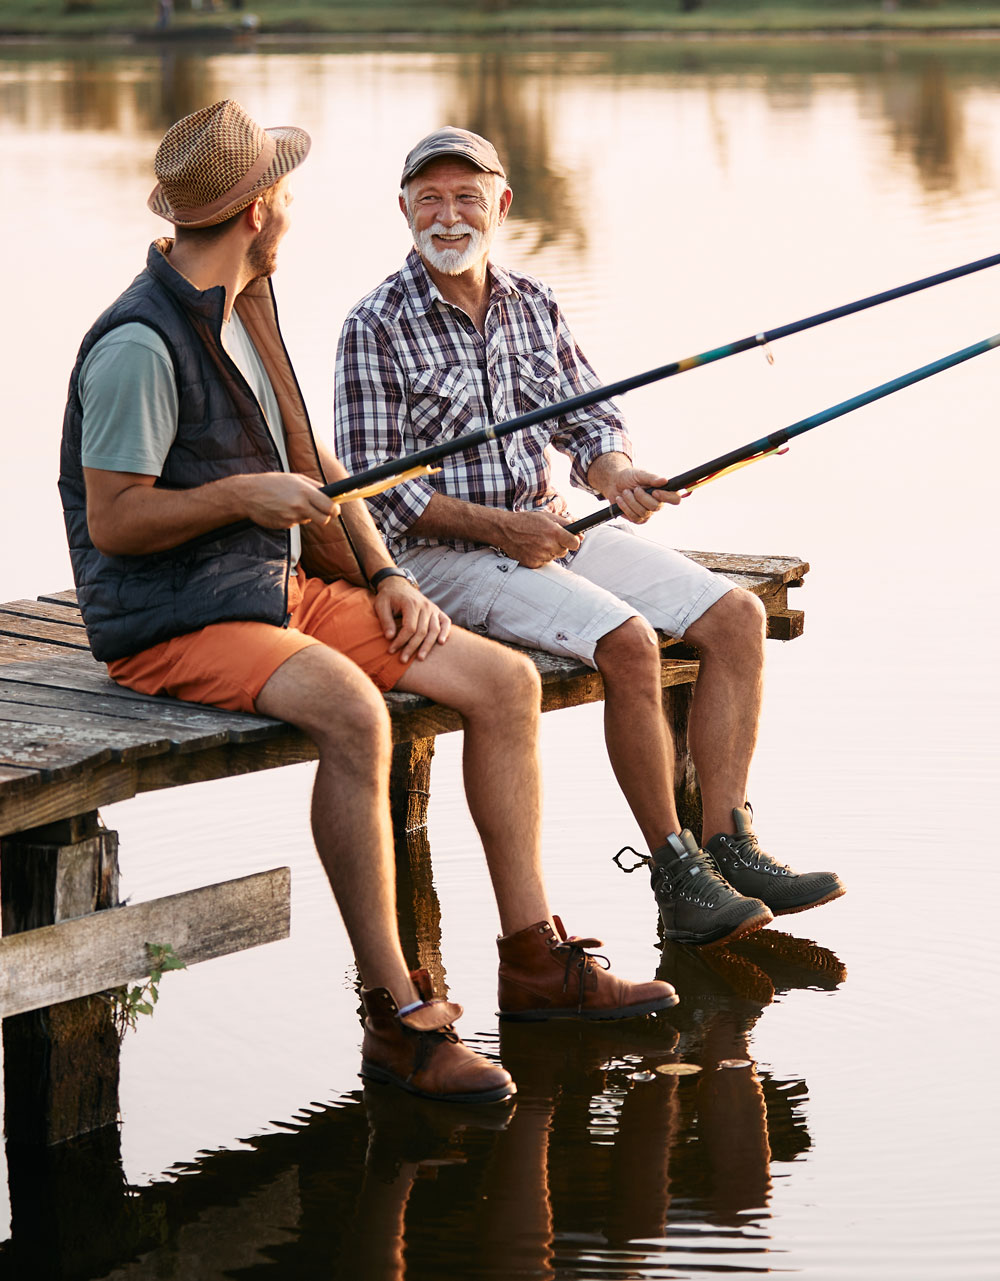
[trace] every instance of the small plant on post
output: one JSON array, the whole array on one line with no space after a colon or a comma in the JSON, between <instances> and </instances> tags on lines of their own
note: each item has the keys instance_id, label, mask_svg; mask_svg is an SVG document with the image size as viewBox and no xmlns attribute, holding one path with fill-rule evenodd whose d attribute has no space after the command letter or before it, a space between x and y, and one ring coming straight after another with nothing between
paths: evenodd
<instances>
[{"instance_id":1,"label":"small plant on post","mask_svg":"<svg viewBox=\"0 0 1000 1281\"><path fill-rule=\"evenodd\" d=\"M120 1043L124 1038L126 1031L137 1028L139 1015L152 1015L159 998L159 985L165 972L187 968L185 962L179 958L170 944L156 944L147 942L145 946L150 964L149 976L144 983L133 986L124 986L113 990L106 994L112 1007L114 1023Z\"/></svg>"}]
</instances>

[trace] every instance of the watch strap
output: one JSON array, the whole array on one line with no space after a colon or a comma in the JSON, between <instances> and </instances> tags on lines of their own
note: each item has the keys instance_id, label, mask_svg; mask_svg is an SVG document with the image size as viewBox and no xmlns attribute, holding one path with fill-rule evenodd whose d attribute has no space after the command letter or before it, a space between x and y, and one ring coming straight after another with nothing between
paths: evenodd
<instances>
[{"instance_id":1,"label":"watch strap","mask_svg":"<svg viewBox=\"0 0 1000 1281\"><path fill-rule=\"evenodd\" d=\"M385 579L389 577L396 576L403 577L413 585L417 586L416 578L407 570L398 566L387 566L375 572L370 578L370 584L373 591L377 589L380 583Z\"/></svg>"}]
</instances>

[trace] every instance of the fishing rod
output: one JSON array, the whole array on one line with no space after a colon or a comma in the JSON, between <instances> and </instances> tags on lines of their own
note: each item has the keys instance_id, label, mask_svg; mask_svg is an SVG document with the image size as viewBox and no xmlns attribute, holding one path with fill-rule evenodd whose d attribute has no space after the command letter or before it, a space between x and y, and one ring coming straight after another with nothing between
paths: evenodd
<instances>
[{"instance_id":1,"label":"fishing rod","mask_svg":"<svg viewBox=\"0 0 1000 1281\"><path fill-rule=\"evenodd\" d=\"M765 347L771 342L1000 264L998 253L816 314L579 394L556 403L540 407L499 424L489 424L462 434L450 440L383 463L322 487L322 492L332 499L345 502L372 496L395 484L431 473L436 463L451 454L475 448L551 418L572 412L703 365L758 347ZM212 537L228 532L219 530Z\"/></svg>"},{"instance_id":2,"label":"fishing rod","mask_svg":"<svg viewBox=\"0 0 1000 1281\"><path fill-rule=\"evenodd\" d=\"M686 496L696 488L753 462L787 452L787 442L801 434L986 352L1000 346L1000 333L998 333L805 418L671 478L660 488ZM620 514L618 507L613 504L564 527L568 533L579 534Z\"/></svg>"}]
</instances>

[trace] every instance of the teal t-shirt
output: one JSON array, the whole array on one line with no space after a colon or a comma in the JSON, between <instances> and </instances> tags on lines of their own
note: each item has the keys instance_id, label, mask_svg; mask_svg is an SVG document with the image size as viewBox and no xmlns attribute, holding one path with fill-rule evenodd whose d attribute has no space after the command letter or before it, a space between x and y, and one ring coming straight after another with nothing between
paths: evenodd
<instances>
[{"instance_id":1,"label":"teal t-shirt","mask_svg":"<svg viewBox=\"0 0 1000 1281\"><path fill-rule=\"evenodd\" d=\"M129 323L107 333L89 352L80 371L79 390L83 413L82 430L82 466L89 468L159 476L177 431L178 401L173 365L167 347L154 329L140 323ZM256 395L269 427L285 471L290 471L281 413L267 371L235 310L222 330L223 344ZM297 526L291 529L292 564L297 564L301 550L301 533Z\"/></svg>"}]
</instances>

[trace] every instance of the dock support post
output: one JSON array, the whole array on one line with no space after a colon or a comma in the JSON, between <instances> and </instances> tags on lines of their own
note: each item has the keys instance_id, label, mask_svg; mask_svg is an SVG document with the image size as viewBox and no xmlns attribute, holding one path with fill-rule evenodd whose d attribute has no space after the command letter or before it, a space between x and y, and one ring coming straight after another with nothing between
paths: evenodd
<instances>
[{"instance_id":1,"label":"dock support post","mask_svg":"<svg viewBox=\"0 0 1000 1281\"><path fill-rule=\"evenodd\" d=\"M119 1044L109 1004L98 994L3 1019L5 1126L8 1143L47 1145L85 1134L118 1121ZM0 893L4 935L14 934L118 905L117 833L105 829L96 811L87 814L2 838L0 849Z\"/></svg>"},{"instance_id":2,"label":"dock support post","mask_svg":"<svg viewBox=\"0 0 1000 1281\"><path fill-rule=\"evenodd\" d=\"M431 764L435 747L435 737L426 737L394 745L390 781L390 805L396 861L397 907L400 935L405 957L412 968L425 967L431 976L436 994L445 995L445 973L441 957L441 921L440 904L435 890L427 827Z\"/></svg>"},{"instance_id":3,"label":"dock support post","mask_svg":"<svg viewBox=\"0 0 1000 1281\"><path fill-rule=\"evenodd\" d=\"M693 682L664 687L662 694L662 704L666 721L673 738L675 757L674 784L676 807L681 826L689 829L697 840L701 840L702 806L700 790L696 773L688 746L688 725L694 690Z\"/></svg>"}]
</instances>

